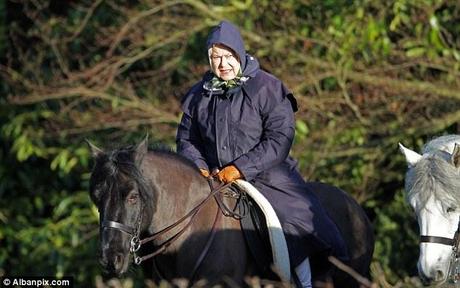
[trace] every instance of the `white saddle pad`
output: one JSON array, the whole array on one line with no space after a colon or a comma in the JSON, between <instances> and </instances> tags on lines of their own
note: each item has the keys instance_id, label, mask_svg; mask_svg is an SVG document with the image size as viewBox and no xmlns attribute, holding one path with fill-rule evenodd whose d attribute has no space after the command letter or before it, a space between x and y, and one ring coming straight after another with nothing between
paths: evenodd
<instances>
[{"instance_id":1,"label":"white saddle pad","mask_svg":"<svg viewBox=\"0 0 460 288\"><path fill-rule=\"evenodd\" d=\"M236 180L235 183L238 187L246 192L258 205L264 214L265 216L273 255L274 269L283 281L287 282L291 282L291 274L288 250L283 231L279 220L273 208L266 198L251 184L249 182L242 180Z\"/></svg>"}]
</instances>

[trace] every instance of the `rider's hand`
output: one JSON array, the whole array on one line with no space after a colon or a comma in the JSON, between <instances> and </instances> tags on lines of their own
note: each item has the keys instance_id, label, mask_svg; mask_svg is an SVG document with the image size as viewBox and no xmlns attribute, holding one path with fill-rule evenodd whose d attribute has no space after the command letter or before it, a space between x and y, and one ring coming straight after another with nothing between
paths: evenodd
<instances>
[{"instance_id":1,"label":"rider's hand","mask_svg":"<svg viewBox=\"0 0 460 288\"><path fill-rule=\"evenodd\" d=\"M210 177L210 173L207 169L199 168L199 170L202 176L206 178L209 178Z\"/></svg>"},{"instance_id":2,"label":"rider's hand","mask_svg":"<svg viewBox=\"0 0 460 288\"><path fill-rule=\"evenodd\" d=\"M242 175L238 169L233 165L229 165L229 166L224 167L217 175L218 180L226 184L234 181L238 179L242 178Z\"/></svg>"}]
</instances>

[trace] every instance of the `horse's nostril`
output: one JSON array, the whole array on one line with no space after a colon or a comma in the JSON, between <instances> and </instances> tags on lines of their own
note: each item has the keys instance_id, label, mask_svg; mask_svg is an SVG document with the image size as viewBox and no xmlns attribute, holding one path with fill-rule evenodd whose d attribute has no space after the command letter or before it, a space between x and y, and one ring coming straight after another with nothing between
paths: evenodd
<instances>
[{"instance_id":1,"label":"horse's nostril","mask_svg":"<svg viewBox=\"0 0 460 288\"><path fill-rule=\"evenodd\" d=\"M123 255L122 253L118 253L115 255L114 262L114 266L116 270L121 270L123 263Z\"/></svg>"},{"instance_id":2,"label":"horse's nostril","mask_svg":"<svg viewBox=\"0 0 460 288\"><path fill-rule=\"evenodd\" d=\"M444 279L444 273L442 271L438 270L436 272L436 281L439 281Z\"/></svg>"}]
</instances>

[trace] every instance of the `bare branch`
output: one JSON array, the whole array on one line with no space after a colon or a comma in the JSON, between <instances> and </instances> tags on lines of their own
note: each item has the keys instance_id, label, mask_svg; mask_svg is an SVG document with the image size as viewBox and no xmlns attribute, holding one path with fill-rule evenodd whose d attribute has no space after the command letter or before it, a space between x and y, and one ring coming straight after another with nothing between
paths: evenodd
<instances>
[{"instance_id":1,"label":"bare branch","mask_svg":"<svg viewBox=\"0 0 460 288\"><path fill-rule=\"evenodd\" d=\"M132 17L130 17L129 21L123 26L114 39L114 40L110 46L109 50L107 51L106 56L108 57L112 56L113 52L126 34L127 34L129 30L141 20L146 17L151 16L165 9L185 2L186 1L180 0L174 1L169 1L163 4L157 6L149 10L143 11Z\"/></svg>"},{"instance_id":2,"label":"bare branch","mask_svg":"<svg viewBox=\"0 0 460 288\"><path fill-rule=\"evenodd\" d=\"M336 258L332 256L328 256L328 260L338 268L351 276L359 283L363 286L365 287L372 288L378 288L377 284L370 282L369 280L358 273L353 269L342 262Z\"/></svg>"}]
</instances>

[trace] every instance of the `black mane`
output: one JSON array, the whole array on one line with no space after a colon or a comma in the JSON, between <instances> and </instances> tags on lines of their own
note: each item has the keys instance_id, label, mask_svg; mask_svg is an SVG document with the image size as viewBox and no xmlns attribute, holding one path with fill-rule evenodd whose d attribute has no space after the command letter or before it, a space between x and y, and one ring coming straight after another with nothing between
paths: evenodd
<instances>
[{"instance_id":1,"label":"black mane","mask_svg":"<svg viewBox=\"0 0 460 288\"><path fill-rule=\"evenodd\" d=\"M91 187L90 190L95 191L96 185L104 187L102 191L111 191L114 187L118 187L122 181L128 179L135 182L139 189L139 193L141 198L144 203L151 203L153 196L153 187L147 183L135 161L135 154L136 150L134 146L127 146L107 152L97 156L95 165L92 174L90 183ZM96 204L100 199L100 195L92 195ZM123 197L127 195L111 195L115 197Z\"/></svg>"},{"instance_id":2,"label":"black mane","mask_svg":"<svg viewBox=\"0 0 460 288\"><path fill-rule=\"evenodd\" d=\"M146 182L139 168L136 164L135 161L136 146L131 145L115 149L104 153L96 157L96 162L93 171L90 185L93 186L90 190L94 192L94 185L101 185L105 187L104 191L106 191L108 187L113 187L113 185L118 185L120 181L120 177L128 178L137 183L141 199L147 203L152 203L154 188ZM196 170L196 166L192 161L181 155L164 145L157 145L148 151L150 152L176 160L186 166ZM94 202L98 202L99 195L92 195ZM126 195L112 195L116 197L122 197Z\"/></svg>"}]
</instances>

